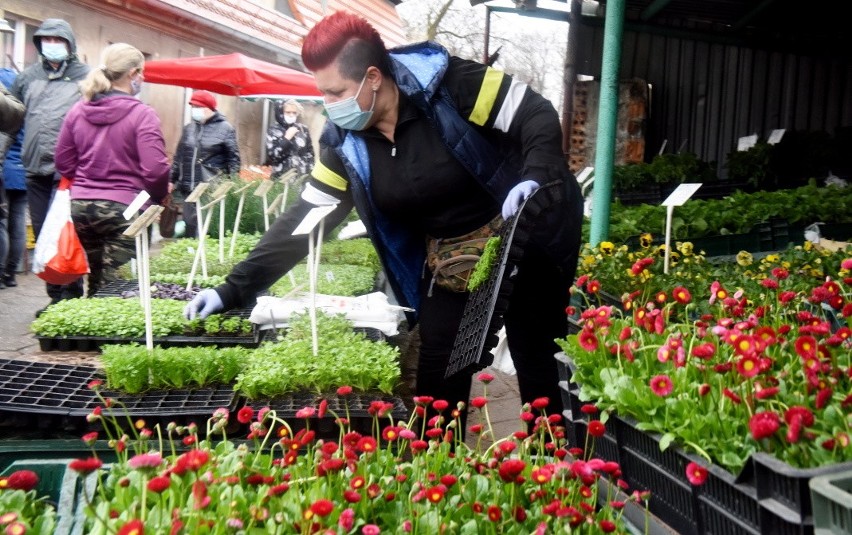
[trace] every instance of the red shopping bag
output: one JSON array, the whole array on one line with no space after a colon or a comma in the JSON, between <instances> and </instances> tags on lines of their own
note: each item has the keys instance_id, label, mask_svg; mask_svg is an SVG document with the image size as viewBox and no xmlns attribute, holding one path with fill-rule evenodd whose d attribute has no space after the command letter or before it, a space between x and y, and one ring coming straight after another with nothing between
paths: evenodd
<instances>
[{"instance_id":1,"label":"red shopping bag","mask_svg":"<svg viewBox=\"0 0 852 535\"><path fill-rule=\"evenodd\" d=\"M32 271L39 277L49 283L61 285L70 283L90 272L85 251L78 237L71 218L70 197L70 180L63 177L52 202L37 240L34 255Z\"/></svg>"}]
</instances>

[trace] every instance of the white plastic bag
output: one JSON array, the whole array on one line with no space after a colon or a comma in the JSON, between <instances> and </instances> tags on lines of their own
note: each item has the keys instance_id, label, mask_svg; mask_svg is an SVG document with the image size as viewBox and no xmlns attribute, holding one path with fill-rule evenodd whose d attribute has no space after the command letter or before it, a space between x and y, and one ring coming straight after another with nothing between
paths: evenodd
<instances>
[{"instance_id":1,"label":"white plastic bag","mask_svg":"<svg viewBox=\"0 0 852 535\"><path fill-rule=\"evenodd\" d=\"M61 285L70 283L89 273L89 269L85 251L77 236L71 216L70 182L63 178L55 194L38 237L34 251L32 271L48 283Z\"/></svg>"}]
</instances>

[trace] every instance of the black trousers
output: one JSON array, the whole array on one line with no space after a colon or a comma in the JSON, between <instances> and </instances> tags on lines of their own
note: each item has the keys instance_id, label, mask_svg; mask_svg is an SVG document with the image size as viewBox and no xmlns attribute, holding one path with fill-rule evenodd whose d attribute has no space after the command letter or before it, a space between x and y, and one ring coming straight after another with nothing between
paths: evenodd
<instances>
[{"instance_id":1,"label":"black trousers","mask_svg":"<svg viewBox=\"0 0 852 535\"><path fill-rule=\"evenodd\" d=\"M560 350L553 340L567 336L568 327L565 309L569 302L569 290L575 273L565 273L537 246L528 244L522 261L519 265L508 307L504 317L508 344L517 375L522 404L540 397L549 397L548 414L561 414L562 406L556 361L553 355ZM448 401L453 408L458 401L469 402L472 374L464 372L448 378L443 378L463 315L468 294L451 292L435 286L431 297L427 297L429 276L421 284L421 303L419 318L421 343L418 367L416 391L418 395L427 395Z\"/></svg>"},{"instance_id":2,"label":"black trousers","mask_svg":"<svg viewBox=\"0 0 852 535\"><path fill-rule=\"evenodd\" d=\"M45 219L58 184L58 177L55 181L55 175L34 175L27 173L27 194L30 216L33 227L34 235L37 239ZM65 299L81 297L83 293L83 277L74 282L66 285L58 285L46 283L46 290L49 297L54 301Z\"/></svg>"}]
</instances>

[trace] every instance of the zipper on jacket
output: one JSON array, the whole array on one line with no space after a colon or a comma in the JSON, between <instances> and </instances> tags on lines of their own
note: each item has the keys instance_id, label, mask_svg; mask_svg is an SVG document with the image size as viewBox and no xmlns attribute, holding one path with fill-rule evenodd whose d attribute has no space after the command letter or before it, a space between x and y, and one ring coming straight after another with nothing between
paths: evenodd
<instances>
[{"instance_id":1,"label":"zipper on jacket","mask_svg":"<svg viewBox=\"0 0 852 535\"><path fill-rule=\"evenodd\" d=\"M391 152L391 156L394 157L396 156L396 148L395 143L392 147Z\"/></svg>"}]
</instances>

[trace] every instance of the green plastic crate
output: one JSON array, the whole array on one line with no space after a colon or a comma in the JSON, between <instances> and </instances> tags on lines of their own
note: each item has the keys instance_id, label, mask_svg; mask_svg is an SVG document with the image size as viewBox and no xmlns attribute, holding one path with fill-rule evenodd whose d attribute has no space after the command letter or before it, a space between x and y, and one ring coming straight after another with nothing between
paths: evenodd
<instances>
[{"instance_id":1,"label":"green plastic crate","mask_svg":"<svg viewBox=\"0 0 852 535\"><path fill-rule=\"evenodd\" d=\"M813 512L815 535L852 535L852 469L834 474L813 477L809 482L813 505Z\"/></svg>"},{"instance_id":2,"label":"green plastic crate","mask_svg":"<svg viewBox=\"0 0 852 535\"><path fill-rule=\"evenodd\" d=\"M95 474L90 474L84 481L79 479L77 473L69 469L68 464L74 459L67 458L63 459L24 459L14 461L6 467L0 475L8 475L19 470L31 470L38 475L39 481L35 489L37 496L47 496L56 509L56 525L53 535L77 535L83 533L85 515L84 510L85 505L82 493L84 484L88 497L93 495L97 481Z\"/></svg>"}]
</instances>

